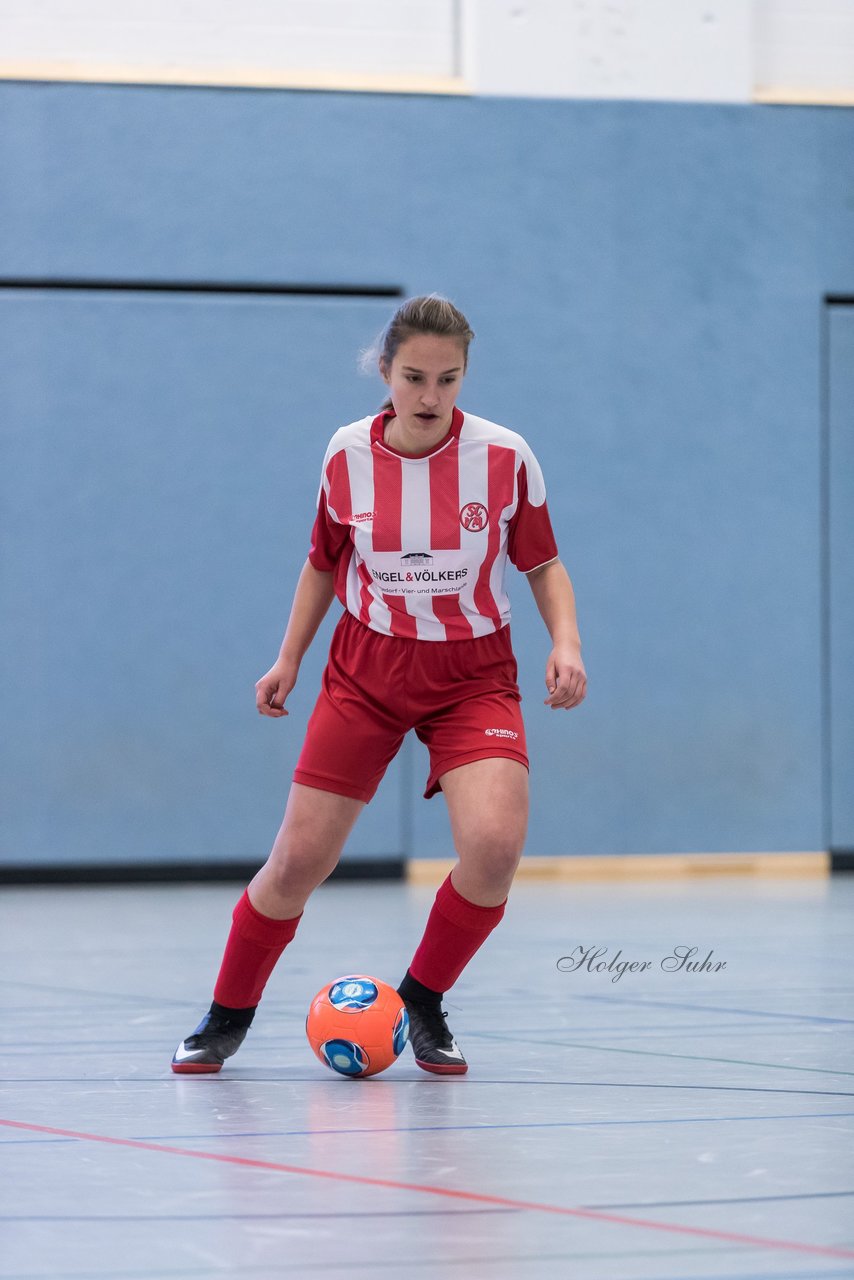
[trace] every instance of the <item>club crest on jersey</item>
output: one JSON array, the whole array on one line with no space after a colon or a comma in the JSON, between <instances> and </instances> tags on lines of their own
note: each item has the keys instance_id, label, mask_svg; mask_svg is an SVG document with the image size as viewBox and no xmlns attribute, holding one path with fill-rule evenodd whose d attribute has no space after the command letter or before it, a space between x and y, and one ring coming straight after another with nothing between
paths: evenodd
<instances>
[{"instance_id":1,"label":"club crest on jersey","mask_svg":"<svg viewBox=\"0 0 854 1280\"><path fill-rule=\"evenodd\" d=\"M472 532L477 532L486 528L488 521L488 513L486 508L482 503L472 502L464 505L460 512L460 522L463 528Z\"/></svg>"}]
</instances>

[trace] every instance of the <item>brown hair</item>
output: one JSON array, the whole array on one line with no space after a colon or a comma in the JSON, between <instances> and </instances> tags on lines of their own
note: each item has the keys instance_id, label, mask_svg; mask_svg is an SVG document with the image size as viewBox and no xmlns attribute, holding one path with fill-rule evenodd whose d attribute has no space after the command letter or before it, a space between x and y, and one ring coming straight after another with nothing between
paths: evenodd
<instances>
[{"instance_id":1,"label":"brown hair","mask_svg":"<svg viewBox=\"0 0 854 1280\"><path fill-rule=\"evenodd\" d=\"M363 368L371 368L376 363L388 370L401 344L409 338L417 334L426 334L458 339L462 347L464 358L464 369L467 364L468 347L475 335L466 318L448 299L434 293L411 298L401 305L371 348L363 354L362 362ZM393 406L389 398L382 406L382 411Z\"/></svg>"}]
</instances>

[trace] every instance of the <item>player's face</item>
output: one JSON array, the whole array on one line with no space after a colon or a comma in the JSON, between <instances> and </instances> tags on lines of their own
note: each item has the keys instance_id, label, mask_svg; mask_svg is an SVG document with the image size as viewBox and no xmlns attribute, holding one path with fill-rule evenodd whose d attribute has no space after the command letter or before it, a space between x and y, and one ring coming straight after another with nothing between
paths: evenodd
<instances>
[{"instance_id":1,"label":"player's face","mask_svg":"<svg viewBox=\"0 0 854 1280\"><path fill-rule=\"evenodd\" d=\"M450 429L454 405L465 370L465 352L458 339L435 335L415 335L401 343L389 369L382 369L396 413L399 428L411 443L422 442L425 449L438 442Z\"/></svg>"}]
</instances>

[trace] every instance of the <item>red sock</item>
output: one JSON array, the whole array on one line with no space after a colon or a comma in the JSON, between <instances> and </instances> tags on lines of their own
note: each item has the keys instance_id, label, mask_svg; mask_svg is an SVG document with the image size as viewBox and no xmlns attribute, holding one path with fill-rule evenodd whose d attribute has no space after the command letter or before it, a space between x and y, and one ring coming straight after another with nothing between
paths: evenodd
<instances>
[{"instance_id":1,"label":"red sock","mask_svg":"<svg viewBox=\"0 0 854 1280\"><path fill-rule=\"evenodd\" d=\"M506 901L494 907L479 906L469 901L456 891L449 875L438 890L423 936L409 967L410 974L420 983L438 993L444 993L456 982L463 970L504 914Z\"/></svg>"},{"instance_id":2,"label":"red sock","mask_svg":"<svg viewBox=\"0 0 854 1280\"><path fill-rule=\"evenodd\" d=\"M218 1004L236 1009L250 1008L258 1004L267 981L282 952L294 936L301 916L285 920L278 920L264 916L251 904L247 890L237 904L233 914L233 924L229 935L214 992L214 999Z\"/></svg>"}]
</instances>

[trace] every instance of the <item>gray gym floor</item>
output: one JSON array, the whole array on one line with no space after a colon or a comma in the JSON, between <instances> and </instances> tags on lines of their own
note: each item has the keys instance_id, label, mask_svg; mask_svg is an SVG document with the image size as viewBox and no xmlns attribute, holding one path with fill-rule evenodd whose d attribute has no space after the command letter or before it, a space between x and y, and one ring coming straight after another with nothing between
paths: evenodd
<instances>
[{"instance_id":1,"label":"gray gym floor","mask_svg":"<svg viewBox=\"0 0 854 1280\"><path fill-rule=\"evenodd\" d=\"M332 883L311 899L295 942L276 971L247 1043L218 1077L175 1077L168 1068L172 1050L205 1010L238 887L11 889L3 892L0 940L3 1055L0 1276L153 1280L160 1277L362 1277L389 1275L616 1280L854 1277L854 929L854 877L829 880L687 879L614 885L517 883L504 922L448 997L449 1021L471 1064L466 1078L433 1078L416 1068L409 1050L387 1073L363 1082L335 1076L313 1058L302 1031L306 1006L319 986L345 972L367 972L397 982L417 942L434 890L403 885ZM622 973L559 969L559 960L592 945L608 949L603 960L650 961L649 969ZM677 946L693 947L721 970L667 972L661 965Z\"/></svg>"}]
</instances>

